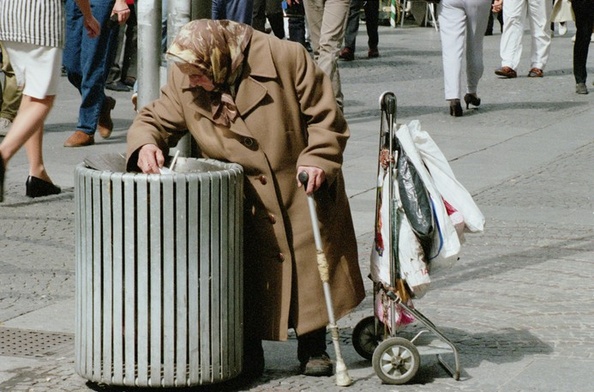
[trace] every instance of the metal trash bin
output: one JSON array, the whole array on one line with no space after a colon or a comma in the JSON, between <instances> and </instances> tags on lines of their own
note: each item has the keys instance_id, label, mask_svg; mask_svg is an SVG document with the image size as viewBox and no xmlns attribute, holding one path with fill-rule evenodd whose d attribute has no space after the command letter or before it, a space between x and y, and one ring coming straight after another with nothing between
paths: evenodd
<instances>
[{"instance_id":1,"label":"metal trash bin","mask_svg":"<svg viewBox=\"0 0 594 392\"><path fill-rule=\"evenodd\" d=\"M76 310L75 365L77 373L91 381L113 385L149 387L177 387L212 384L228 380L238 375L242 369L243 328L243 237L243 169L238 165L203 159L181 158L177 161L175 174L152 175L94 170L81 163L75 169L76 271Z\"/></svg>"}]
</instances>

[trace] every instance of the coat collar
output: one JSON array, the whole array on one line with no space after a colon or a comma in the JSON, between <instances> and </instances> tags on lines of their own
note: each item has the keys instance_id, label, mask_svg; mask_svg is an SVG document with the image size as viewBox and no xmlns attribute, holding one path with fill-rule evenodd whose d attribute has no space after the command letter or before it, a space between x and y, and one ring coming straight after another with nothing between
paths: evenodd
<instances>
[{"instance_id":1,"label":"coat collar","mask_svg":"<svg viewBox=\"0 0 594 392\"><path fill-rule=\"evenodd\" d=\"M247 61L244 61L244 68L242 76L242 80L239 86L235 102L241 115L245 115L255 107L266 96L267 92L266 88L257 80L259 79L273 79L277 77L277 72L272 58L272 54L270 46L270 38L261 32L255 31L254 32L248 48Z\"/></svg>"}]
</instances>

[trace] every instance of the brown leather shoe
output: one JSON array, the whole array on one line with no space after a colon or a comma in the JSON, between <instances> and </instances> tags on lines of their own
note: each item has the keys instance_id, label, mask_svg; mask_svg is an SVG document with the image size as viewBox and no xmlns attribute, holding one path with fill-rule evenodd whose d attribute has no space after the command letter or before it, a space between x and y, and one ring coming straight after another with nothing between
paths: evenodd
<instances>
[{"instance_id":1,"label":"brown leather shoe","mask_svg":"<svg viewBox=\"0 0 594 392\"><path fill-rule=\"evenodd\" d=\"M379 52L377 48L370 48L368 51L368 58L375 58L379 57Z\"/></svg>"},{"instance_id":2,"label":"brown leather shoe","mask_svg":"<svg viewBox=\"0 0 594 392\"><path fill-rule=\"evenodd\" d=\"M356 58L355 57L353 50L347 47L345 47L340 51L339 56L339 58L345 61L352 61Z\"/></svg>"},{"instance_id":3,"label":"brown leather shoe","mask_svg":"<svg viewBox=\"0 0 594 392\"><path fill-rule=\"evenodd\" d=\"M99 133L102 137L106 139L110 137L113 129L113 122L111 118L110 112L114 109L116 102L114 98L106 96L99 116L97 129Z\"/></svg>"},{"instance_id":4,"label":"brown leather shoe","mask_svg":"<svg viewBox=\"0 0 594 392\"><path fill-rule=\"evenodd\" d=\"M89 146L94 144L94 136L79 130L77 130L64 142L64 147L80 147Z\"/></svg>"},{"instance_id":5,"label":"brown leather shoe","mask_svg":"<svg viewBox=\"0 0 594 392\"><path fill-rule=\"evenodd\" d=\"M543 71L542 69L536 68L532 68L529 72L528 77L542 77L544 76Z\"/></svg>"},{"instance_id":6,"label":"brown leather shoe","mask_svg":"<svg viewBox=\"0 0 594 392\"><path fill-rule=\"evenodd\" d=\"M518 76L517 75L516 71L512 69L513 68L507 66L503 66L503 67L496 69L495 72L496 75L503 76L507 78L515 78Z\"/></svg>"}]
</instances>

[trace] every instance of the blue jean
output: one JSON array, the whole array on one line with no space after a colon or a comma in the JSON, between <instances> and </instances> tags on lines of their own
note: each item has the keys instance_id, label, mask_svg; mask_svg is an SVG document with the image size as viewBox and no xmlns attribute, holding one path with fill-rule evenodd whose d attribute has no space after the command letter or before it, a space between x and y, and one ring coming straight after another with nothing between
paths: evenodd
<instances>
[{"instance_id":1,"label":"blue jean","mask_svg":"<svg viewBox=\"0 0 594 392\"><path fill-rule=\"evenodd\" d=\"M82 99L79 111L77 129L91 135L96 131L99 116L105 100L105 94L104 89L109 70L109 65L107 60L110 46L117 43L117 35L118 29L109 29L108 23L115 0L91 0L92 15L101 23L101 35L96 38L89 38L83 24L83 15L74 0L66 0L66 42L63 57L63 64L66 69L69 82L78 89Z\"/></svg>"}]
</instances>

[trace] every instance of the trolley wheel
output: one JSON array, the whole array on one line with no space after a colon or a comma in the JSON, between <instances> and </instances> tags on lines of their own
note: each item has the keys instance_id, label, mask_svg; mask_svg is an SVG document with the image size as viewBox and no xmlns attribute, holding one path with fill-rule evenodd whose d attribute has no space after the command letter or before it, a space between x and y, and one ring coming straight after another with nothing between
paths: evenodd
<instances>
[{"instance_id":1,"label":"trolley wheel","mask_svg":"<svg viewBox=\"0 0 594 392\"><path fill-rule=\"evenodd\" d=\"M352 340L353 346L356 352L365 359L372 360L373 354L380 341L382 340L382 331L384 330L384 326L382 322L378 321L378 330L376 335L375 326L375 316L370 316L361 320L355 327L352 334Z\"/></svg>"},{"instance_id":2,"label":"trolley wheel","mask_svg":"<svg viewBox=\"0 0 594 392\"><path fill-rule=\"evenodd\" d=\"M382 381L388 384L403 384L408 382L414 377L420 366L420 356L416 347L408 339L397 337L393 337L385 340L379 344L374 353L372 359L372 364L375 372Z\"/></svg>"}]
</instances>

